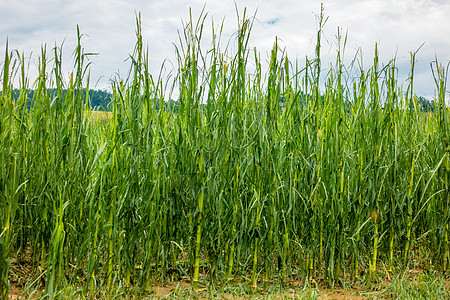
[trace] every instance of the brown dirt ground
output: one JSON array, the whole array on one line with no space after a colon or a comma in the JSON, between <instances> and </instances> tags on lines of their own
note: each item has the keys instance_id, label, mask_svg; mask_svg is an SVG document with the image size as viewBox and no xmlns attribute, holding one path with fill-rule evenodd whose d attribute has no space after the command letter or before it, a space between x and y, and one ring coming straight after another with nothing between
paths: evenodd
<instances>
[{"instance_id":1,"label":"brown dirt ground","mask_svg":"<svg viewBox=\"0 0 450 300\"><path fill-rule=\"evenodd\" d=\"M182 288L187 290L191 288L191 284L186 281L180 281L180 282L161 285L156 285L151 288L152 293L150 298L166 299L170 299L172 294L178 289ZM323 289L319 289L319 299L324 300L360 300L365 298L361 296L353 295L359 291L356 289L345 290L341 289L331 291ZM19 287L14 281L9 288L9 292L8 299L14 300L24 296L26 297L29 295L23 295L20 287ZM274 296L272 299L293 298L301 293L298 291L292 289ZM251 299L251 296L245 297L229 294L223 294L219 298L229 300L233 299L238 300ZM201 296L197 299L208 299L207 295ZM258 298L264 298L264 295L260 294ZM40 292L44 292L42 288Z\"/></svg>"},{"instance_id":2,"label":"brown dirt ground","mask_svg":"<svg viewBox=\"0 0 450 300\"><path fill-rule=\"evenodd\" d=\"M33 269L35 269L27 259L12 257L10 261L11 265L10 274L15 274L10 276L10 283L8 299L17 299L19 296L27 298L28 295L22 293L26 282L40 275L33 273ZM150 298L169 299L173 297L173 295L181 290L187 293L191 290L191 284L186 278L179 281L153 285L151 288ZM347 299L354 300L366 299L366 297L359 295L362 290L358 286L354 286L348 289L337 288L333 289L326 289L322 288L319 282L319 299L326 300L330 299L341 300ZM297 296L302 294L304 283L300 281L293 281L289 283L289 287L283 292L274 296L270 295L273 299L291 298L293 299ZM415 281L419 275L425 272L423 269L417 267L408 271L408 280ZM231 294L222 294L220 299L250 299L251 295L242 297ZM256 298L265 298L264 290L260 290ZM201 291L199 299L208 299L208 295ZM445 285L450 288L450 279L446 277ZM44 285L41 281L40 292L44 292ZM241 280L236 278L236 282L245 283L245 278ZM388 275L384 282L385 284L391 281ZM28 258L31 254L27 253Z\"/></svg>"}]
</instances>

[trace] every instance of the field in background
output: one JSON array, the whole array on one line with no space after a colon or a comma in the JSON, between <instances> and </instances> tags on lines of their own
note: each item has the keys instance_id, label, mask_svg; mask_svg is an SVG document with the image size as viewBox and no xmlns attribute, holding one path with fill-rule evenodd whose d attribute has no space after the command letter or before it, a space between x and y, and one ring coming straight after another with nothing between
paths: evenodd
<instances>
[{"instance_id":1,"label":"field in background","mask_svg":"<svg viewBox=\"0 0 450 300\"><path fill-rule=\"evenodd\" d=\"M153 76L148 68L148 54L144 50L139 16L137 20L137 42L131 61L130 79L112 82L111 113L90 111L84 96L87 53L83 50L79 31L72 81L68 84L61 80L61 49L56 48L49 58L43 48L39 66L40 76L34 87L35 102L29 110L24 57L7 49L3 67L0 102L0 276L1 297L11 293L44 298L104 298L165 296L175 298L294 296L289 289L295 290L299 298L316 299L321 294L345 290L364 297L448 298L450 170L449 110L445 105L447 69L437 61L432 63L436 86L435 112L421 113L414 89L415 52L411 53L411 72L407 83L398 83L396 60L380 63L376 47L372 64L366 69L358 58L348 67L341 62L346 38L338 34L336 62L324 70L320 57L324 17L320 14L315 57L306 59L304 65L292 62L275 40L266 75L259 54L248 45L252 22L244 13L234 40L236 52L222 52L220 31L212 35L212 47L203 50L201 40L205 14L186 24L176 51L178 57L176 75L168 78ZM11 75L22 74L19 98L13 98ZM178 101L165 102L167 85L179 88ZM163 294L157 294L166 285L174 287ZM56 90L48 93L49 79ZM254 72L247 71L251 59Z\"/></svg>"},{"instance_id":2,"label":"field in background","mask_svg":"<svg viewBox=\"0 0 450 300\"><path fill-rule=\"evenodd\" d=\"M91 115L89 116L95 120L103 120L112 118L112 112L104 111L87 111L86 114Z\"/></svg>"}]
</instances>

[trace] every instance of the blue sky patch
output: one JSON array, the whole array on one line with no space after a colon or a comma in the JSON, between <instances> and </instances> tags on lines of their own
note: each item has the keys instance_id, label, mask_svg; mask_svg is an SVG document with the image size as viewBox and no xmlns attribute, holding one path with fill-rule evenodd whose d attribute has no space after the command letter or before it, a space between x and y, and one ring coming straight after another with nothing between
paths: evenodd
<instances>
[{"instance_id":1,"label":"blue sky patch","mask_svg":"<svg viewBox=\"0 0 450 300\"><path fill-rule=\"evenodd\" d=\"M277 23L280 19L281 18L276 18L269 20L265 22L266 24L273 25Z\"/></svg>"}]
</instances>

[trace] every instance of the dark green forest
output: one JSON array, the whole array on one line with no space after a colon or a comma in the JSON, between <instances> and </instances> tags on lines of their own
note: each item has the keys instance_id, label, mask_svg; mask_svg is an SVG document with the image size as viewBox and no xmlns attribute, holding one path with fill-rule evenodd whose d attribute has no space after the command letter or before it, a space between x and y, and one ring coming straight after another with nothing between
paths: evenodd
<instances>
[{"instance_id":1,"label":"dark green forest","mask_svg":"<svg viewBox=\"0 0 450 300\"><path fill-rule=\"evenodd\" d=\"M110 103L112 98L112 94L106 90L99 90L89 89L89 107L93 110L106 111L110 111ZM30 88L27 92L27 97L28 101L27 102L28 108L32 108L37 95L35 95L35 91ZM57 95L57 89L55 88L47 89L48 95L56 97ZM20 89L14 89L13 94L14 99L18 100L20 93ZM87 99L86 94L86 90L82 90L82 99ZM65 99L67 94L67 90L63 90L61 97Z\"/></svg>"},{"instance_id":2,"label":"dark green forest","mask_svg":"<svg viewBox=\"0 0 450 300\"><path fill-rule=\"evenodd\" d=\"M105 111L110 111L111 109L110 105L112 98L112 94L106 90L99 90L89 89L89 106L92 110ZM435 107L434 101L422 96L417 96L416 101L417 106L421 112L426 112L430 111L434 113ZM178 102L171 99L169 103L165 102L164 105L164 110L169 110L167 109L178 111ZM32 108L34 99L36 99L35 92L34 90L29 89L27 94L28 102L28 108ZM57 89L52 88L47 90L47 94L57 96ZM15 89L13 93L13 97L17 100L20 94L20 89ZM284 106L285 101L284 97L280 97L280 105ZM64 100L68 90L63 90L62 97ZM86 100L86 90L80 91L83 93L82 98ZM156 109L159 109L159 101L155 101L155 105ZM305 94L300 97L302 99L306 99ZM351 103L347 102L346 106L350 107Z\"/></svg>"}]
</instances>

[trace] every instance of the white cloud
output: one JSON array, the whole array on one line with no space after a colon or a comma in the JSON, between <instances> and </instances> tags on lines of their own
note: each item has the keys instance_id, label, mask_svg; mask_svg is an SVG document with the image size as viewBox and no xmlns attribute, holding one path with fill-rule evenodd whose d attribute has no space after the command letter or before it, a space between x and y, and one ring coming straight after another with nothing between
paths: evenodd
<instances>
[{"instance_id":1,"label":"white cloud","mask_svg":"<svg viewBox=\"0 0 450 300\"><path fill-rule=\"evenodd\" d=\"M317 26L314 14L320 11L319 1L263 0L230 0L208 1L154 0L150 1L98 0L69 2L56 0L38 1L28 0L19 2L5 2L0 4L0 43L5 43L8 37L10 47L27 53L34 52L34 64L41 45L47 43L49 51L55 44L60 45L64 40L65 68L68 73L72 65L70 56L76 44L76 29L77 23L84 35L82 44L87 52L99 52L98 56L92 58L91 76L93 84L103 75L98 87L107 87L109 78L117 72L126 77L128 63L123 62L133 50L135 41L135 13L141 11L142 17L144 44L148 46L152 70L157 75L161 64L166 58L175 63L174 44L178 44L178 31L182 31L182 23L188 23L190 6L194 18L198 17L204 7L207 14L204 31L205 45L210 44L211 18L217 26L224 20L224 27L222 41L226 42L237 30L236 6L241 16L245 6L249 17L257 12L250 43L260 51L263 59L267 58L277 36L281 48L285 48L290 58L298 57L303 64L305 56L313 57ZM402 1L385 0L345 1L329 0L324 2L325 14L329 17L325 27L322 53L325 61L332 61L335 54L337 26L348 32L347 59L351 59L359 47L364 51L364 64L367 68L372 62L375 42L379 44L381 62L387 62L396 55L401 69L399 73L402 80L406 78L409 71L409 52L415 51L422 43L426 43L417 55L416 92L430 96L435 92L429 65L436 55L445 63L450 57L450 40L446 38L450 33L449 19L450 5L449 1L418 0ZM0 51L0 65L3 61L4 51Z\"/></svg>"}]
</instances>

